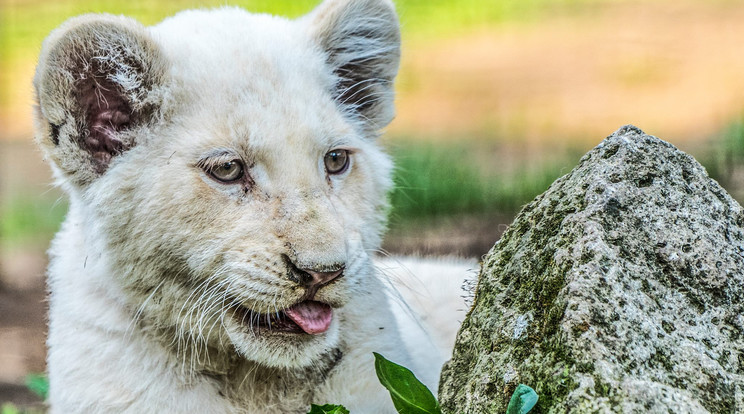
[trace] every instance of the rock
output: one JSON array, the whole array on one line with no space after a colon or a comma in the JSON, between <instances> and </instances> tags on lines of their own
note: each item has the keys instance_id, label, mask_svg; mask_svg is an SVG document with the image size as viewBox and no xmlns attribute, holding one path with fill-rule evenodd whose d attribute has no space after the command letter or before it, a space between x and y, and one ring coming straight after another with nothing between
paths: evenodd
<instances>
[{"instance_id":1,"label":"rock","mask_svg":"<svg viewBox=\"0 0 744 414\"><path fill-rule=\"evenodd\" d=\"M472 308L459 331L452 360L444 366L438 395L445 413L504 413L512 391L520 382L535 388L540 399L533 413L635 412L652 413L744 413L744 213L741 206L707 175L703 167L690 156L632 126L623 127L583 157L578 166L524 208L484 261Z\"/></svg>"}]
</instances>

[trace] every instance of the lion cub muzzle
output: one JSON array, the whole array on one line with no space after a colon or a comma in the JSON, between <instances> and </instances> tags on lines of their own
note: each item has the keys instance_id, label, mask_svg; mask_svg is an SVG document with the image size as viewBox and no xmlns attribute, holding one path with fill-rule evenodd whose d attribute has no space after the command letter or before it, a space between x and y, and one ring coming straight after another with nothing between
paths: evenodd
<instances>
[{"instance_id":1,"label":"lion cub muzzle","mask_svg":"<svg viewBox=\"0 0 744 414\"><path fill-rule=\"evenodd\" d=\"M314 335L325 333L330 327L333 317L333 310L330 304L315 299L318 290L342 277L345 268L344 264L338 264L300 268L284 255L284 260L288 268L288 278L306 290L299 302L277 313L273 321L273 326L266 327L274 331L279 330L289 333L302 333Z\"/></svg>"}]
</instances>

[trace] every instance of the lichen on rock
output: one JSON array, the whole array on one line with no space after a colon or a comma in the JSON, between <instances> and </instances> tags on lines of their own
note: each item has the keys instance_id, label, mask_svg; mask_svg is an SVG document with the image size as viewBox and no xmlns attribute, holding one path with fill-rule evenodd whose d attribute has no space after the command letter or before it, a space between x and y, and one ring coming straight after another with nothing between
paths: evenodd
<instances>
[{"instance_id":1,"label":"lichen on rock","mask_svg":"<svg viewBox=\"0 0 744 414\"><path fill-rule=\"evenodd\" d=\"M504 413L512 392L520 382L535 388L540 397L535 413L630 412L671 413L744 413L744 210L705 171L703 167L690 156L632 126L624 126L583 157L578 166L524 208L484 260L472 308L458 334L452 360L444 366L438 395L445 413Z\"/></svg>"}]
</instances>

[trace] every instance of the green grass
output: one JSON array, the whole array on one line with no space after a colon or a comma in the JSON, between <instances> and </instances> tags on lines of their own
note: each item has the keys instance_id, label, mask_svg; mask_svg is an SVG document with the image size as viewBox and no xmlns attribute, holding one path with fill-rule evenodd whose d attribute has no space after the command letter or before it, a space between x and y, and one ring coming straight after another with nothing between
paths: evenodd
<instances>
[{"instance_id":1,"label":"green grass","mask_svg":"<svg viewBox=\"0 0 744 414\"><path fill-rule=\"evenodd\" d=\"M740 203L744 203L744 182L741 177L744 176L744 114L725 128L719 137L711 142L709 149L704 153L700 154L698 158L704 166L711 178L715 179L723 187Z\"/></svg>"},{"instance_id":2,"label":"green grass","mask_svg":"<svg viewBox=\"0 0 744 414\"><path fill-rule=\"evenodd\" d=\"M396 162L395 182L396 187L392 195L392 220L463 214L493 214L512 215L523 205L545 190L559 176L569 171L578 158L566 158L563 162L519 168L504 174L487 173L485 167L472 161L474 151L482 150L475 144L459 141L455 143L408 143L395 145L392 153ZM499 155L495 154L493 162L500 163Z\"/></svg>"},{"instance_id":3,"label":"green grass","mask_svg":"<svg viewBox=\"0 0 744 414\"><path fill-rule=\"evenodd\" d=\"M67 205L65 201L37 195L24 195L18 194L0 204L0 246L4 248L20 247L30 244L46 243L58 229L67 211Z\"/></svg>"},{"instance_id":4,"label":"green grass","mask_svg":"<svg viewBox=\"0 0 744 414\"><path fill-rule=\"evenodd\" d=\"M26 379L26 385L30 391L37 395L41 402L47 399L49 388L49 381L45 374L29 374ZM38 403L31 407L19 407L12 403L6 402L0 404L0 414L41 414L46 413L47 410Z\"/></svg>"},{"instance_id":5,"label":"green grass","mask_svg":"<svg viewBox=\"0 0 744 414\"><path fill-rule=\"evenodd\" d=\"M731 176L736 167L744 165L744 114L741 117L733 122L723 131L721 135L713 144L708 154L703 155L705 160L704 164L712 178L716 179L722 182L726 182L731 180Z\"/></svg>"}]
</instances>

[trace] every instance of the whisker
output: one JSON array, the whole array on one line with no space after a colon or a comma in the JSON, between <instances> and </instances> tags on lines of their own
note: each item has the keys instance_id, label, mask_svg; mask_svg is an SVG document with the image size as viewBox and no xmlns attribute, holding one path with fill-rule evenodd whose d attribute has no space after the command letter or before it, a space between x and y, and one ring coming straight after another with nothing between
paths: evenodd
<instances>
[{"instance_id":1,"label":"whisker","mask_svg":"<svg viewBox=\"0 0 744 414\"><path fill-rule=\"evenodd\" d=\"M150 294L142 303L137 309L129 324L128 325L124 335L126 339L126 337L130 337L134 332L134 326L140 318L144 309L155 294L165 282L165 280L163 280L154 288Z\"/></svg>"}]
</instances>

